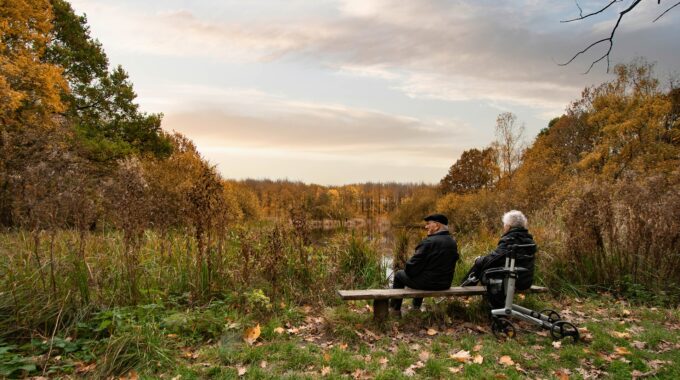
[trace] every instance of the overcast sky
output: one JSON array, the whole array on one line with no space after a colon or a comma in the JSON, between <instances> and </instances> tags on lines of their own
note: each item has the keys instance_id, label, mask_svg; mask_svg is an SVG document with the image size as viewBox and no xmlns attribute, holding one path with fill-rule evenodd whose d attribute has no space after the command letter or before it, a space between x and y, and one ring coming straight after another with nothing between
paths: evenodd
<instances>
[{"instance_id":1,"label":"overcast sky","mask_svg":"<svg viewBox=\"0 0 680 380\"><path fill-rule=\"evenodd\" d=\"M93 37L101 41L113 65L122 65L129 73L143 111L164 113L163 128L186 134L226 178L263 178L298 180L323 184L339 184L371 181L438 182L465 149L486 147L492 140L497 114L510 110L525 124L528 142L553 118L561 115L569 102L578 98L583 87L610 79L605 65L598 65L587 75L582 74L607 46L603 46L566 67L557 65L592 42L606 37L627 0L588 20L566 24L559 21L578 16L576 2L560 0L467 1L315 0L212 0L190 1L168 0L72 0L76 13L86 13ZM680 71L680 7L655 22L651 21L672 3L647 0L626 16L619 28L611 56L612 63L627 62L640 55L657 64L657 75L663 80ZM606 1L579 1L586 14Z\"/></svg>"}]
</instances>

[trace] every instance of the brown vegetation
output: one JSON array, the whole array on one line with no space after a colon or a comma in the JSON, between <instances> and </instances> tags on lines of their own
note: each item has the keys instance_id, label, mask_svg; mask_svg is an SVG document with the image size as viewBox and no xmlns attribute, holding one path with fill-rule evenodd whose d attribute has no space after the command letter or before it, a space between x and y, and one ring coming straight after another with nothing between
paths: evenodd
<instances>
[{"instance_id":1,"label":"brown vegetation","mask_svg":"<svg viewBox=\"0 0 680 380\"><path fill-rule=\"evenodd\" d=\"M553 121L522 154L522 163L513 170L505 169L502 176L492 189L452 192L437 200L437 209L449 214L459 234L484 232L497 229L503 212L515 207L529 213L532 229L543 248L541 253L544 280L559 288L566 280L573 285L586 285L625 291L632 286L654 291L665 290L680 282L677 259L680 234L680 194L680 149L677 88L663 89L653 74L653 66L639 60L630 64L616 66L616 79L584 90L582 97L569 107L566 114ZM468 180L476 183L476 175L469 174Z\"/></svg>"}]
</instances>

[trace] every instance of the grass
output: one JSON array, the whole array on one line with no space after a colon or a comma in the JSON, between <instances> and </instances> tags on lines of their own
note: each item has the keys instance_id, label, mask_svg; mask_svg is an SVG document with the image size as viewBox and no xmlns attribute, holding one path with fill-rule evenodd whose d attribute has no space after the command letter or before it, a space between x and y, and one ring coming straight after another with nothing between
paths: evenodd
<instances>
[{"instance_id":1,"label":"grass","mask_svg":"<svg viewBox=\"0 0 680 380\"><path fill-rule=\"evenodd\" d=\"M428 311L378 325L373 322L371 313L361 301L323 309L288 306L265 318L255 318L234 310L226 303L180 310L174 305L151 305L120 308L97 318L70 335L32 341L21 346L0 342L0 366L3 376L16 377L40 374L43 367L50 376L103 377L113 374L122 375L134 369L141 378L174 378L181 374L181 379L231 378L263 379L338 378L350 377L383 379L392 378L557 378L561 372L578 378L598 375L613 378L630 378L635 374L646 374L658 378L678 378L680 374L680 310L646 307L632 308L608 295L600 295L587 300L566 299L558 301L546 296L532 296L524 300L525 305L552 305L584 329L585 341L575 344L564 341L559 347L539 329L523 323L515 340L497 341L489 331L487 320L448 313L450 302L426 302ZM244 329L260 323L262 333L252 346L242 340ZM483 358L481 363L457 361L450 356L462 350ZM478 299L452 301L480 310ZM47 363L42 362L51 343L53 352ZM508 355L513 364L503 364L500 359ZM437 331L428 335L428 329Z\"/></svg>"},{"instance_id":2,"label":"grass","mask_svg":"<svg viewBox=\"0 0 680 380\"><path fill-rule=\"evenodd\" d=\"M134 284L129 280L119 233L109 232L87 235L84 259L76 254L79 235L65 230L55 239L53 263L45 253L49 247L45 241L38 250L42 266L37 266L32 236L21 231L0 234L0 266L0 377L15 378L34 376L107 378L136 372L140 378L248 378L253 379L380 378L557 378L566 373L575 378L592 377L628 378L640 375L661 378L680 378L680 312L677 307L645 306L645 302L630 303L610 293L555 297L537 294L519 301L533 310L554 309L584 329L585 342L556 347L545 332L521 323L517 339L499 343L490 332L485 304L476 298L426 299L427 312L406 314L402 320L374 325L369 304L362 302L342 304L335 295L335 288L381 287L384 273L377 249L370 241L351 234L336 236L323 246L301 245L291 235L263 228L256 235L241 231L225 237L226 241L209 249L211 262L196 263L196 246L181 233L169 234L165 241L148 231L137 253ZM455 278L460 279L475 257L494 247L495 237L460 239L463 262L458 265ZM450 356L462 350L483 358L481 363L457 361ZM260 325L260 336L252 346L241 339L246 329ZM52 263L58 274L52 287L49 271ZM499 362L506 355L515 363L510 365ZM251 254L248 266L239 258ZM648 293L634 287L640 297Z\"/></svg>"}]
</instances>

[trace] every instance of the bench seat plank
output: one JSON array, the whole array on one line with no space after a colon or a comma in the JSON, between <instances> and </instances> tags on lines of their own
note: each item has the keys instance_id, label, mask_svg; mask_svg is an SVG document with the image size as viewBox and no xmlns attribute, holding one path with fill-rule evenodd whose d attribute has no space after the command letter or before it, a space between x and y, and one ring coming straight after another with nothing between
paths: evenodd
<instances>
[{"instance_id":1,"label":"bench seat plank","mask_svg":"<svg viewBox=\"0 0 680 380\"><path fill-rule=\"evenodd\" d=\"M469 296L476 295L482 295L486 293L486 286L469 286L467 287L452 287L447 290L441 290L437 291L429 290L419 290L407 288L403 289L377 289L355 290L338 290L339 296L344 300L361 300L372 299L376 300L398 298L431 297ZM529 289L520 291L516 291L516 293L543 293L548 291L547 287L533 286Z\"/></svg>"}]
</instances>

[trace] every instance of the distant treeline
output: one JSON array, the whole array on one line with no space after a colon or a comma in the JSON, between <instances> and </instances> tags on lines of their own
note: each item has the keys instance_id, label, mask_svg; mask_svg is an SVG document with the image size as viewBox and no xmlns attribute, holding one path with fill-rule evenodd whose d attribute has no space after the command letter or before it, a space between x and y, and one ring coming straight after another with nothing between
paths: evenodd
<instances>
[{"instance_id":1,"label":"distant treeline","mask_svg":"<svg viewBox=\"0 0 680 380\"><path fill-rule=\"evenodd\" d=\"M263 213L267 216L281 218L289 218L291 212L302 211L310 218L318 220L327 219L342 221L353 218L372 219L381 216L385 216L396 210L401 203L412 198L414 194L423 189L432 188L434 186L423 184L377 183L354 184L339 186L324 186L299 182L263 180L247 180L240 182L256 194Z\"/></svg>"}]
</instances>

